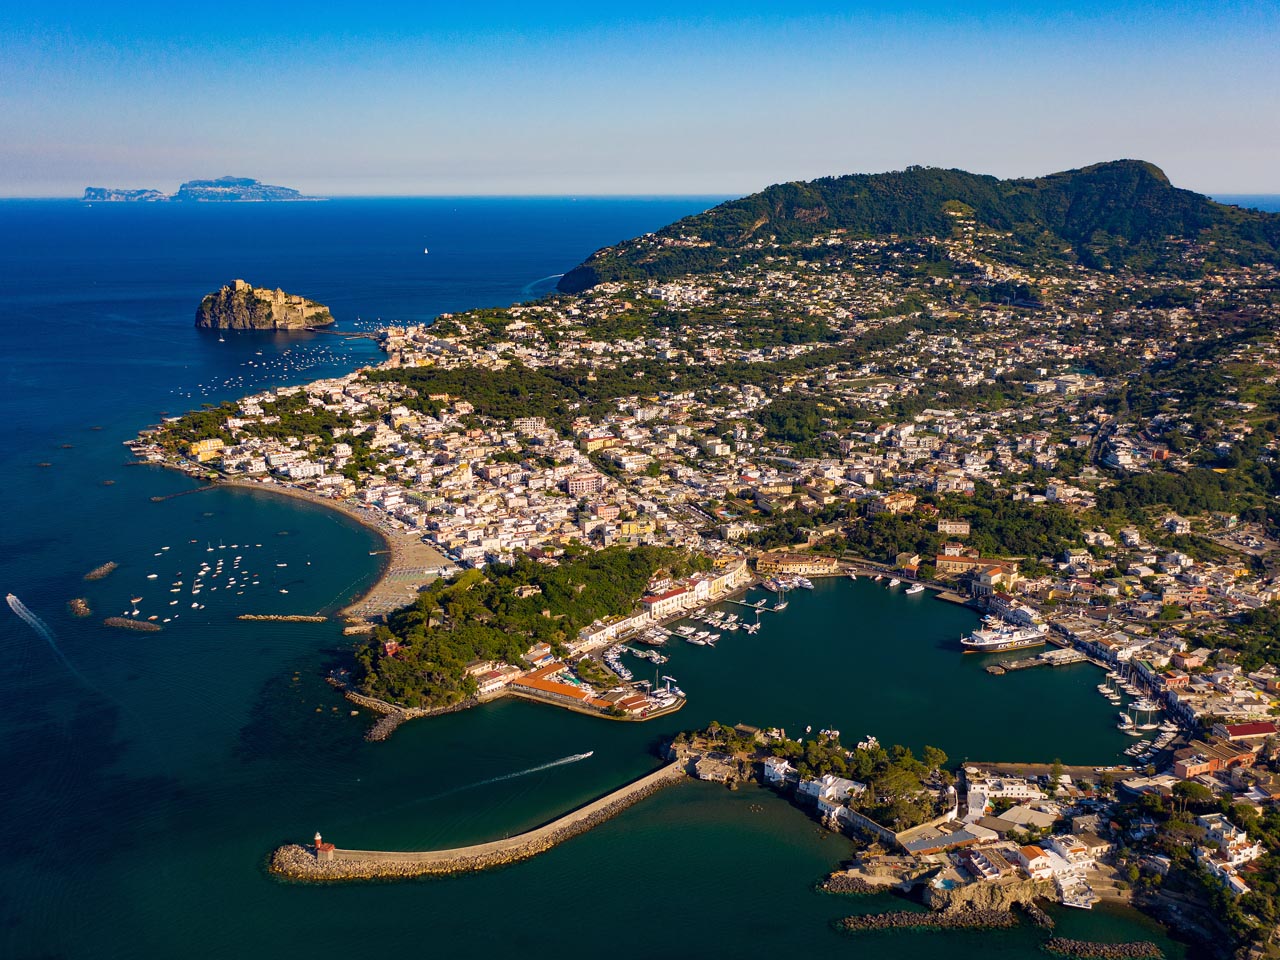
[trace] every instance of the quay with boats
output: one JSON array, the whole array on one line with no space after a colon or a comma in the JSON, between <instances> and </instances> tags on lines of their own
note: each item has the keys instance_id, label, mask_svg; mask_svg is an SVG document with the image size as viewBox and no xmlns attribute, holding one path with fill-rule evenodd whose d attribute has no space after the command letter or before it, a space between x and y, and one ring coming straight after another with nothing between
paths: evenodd
<instances>
[{"instance_id":1,"label":"quay with boats","mask_svg":"<svg viewBox=\"0 0 1280 960\"><path fill-rule=\"evenodd\" d=\"M1014 660L1000 661L998 665L991 665L987 667L987 672L997 675L1042 666L1062 666L1080 663L1088 661L1087 655L1079 651L1070 649L1054 649L1035 656Z\"/></svg>"}]
</instances>

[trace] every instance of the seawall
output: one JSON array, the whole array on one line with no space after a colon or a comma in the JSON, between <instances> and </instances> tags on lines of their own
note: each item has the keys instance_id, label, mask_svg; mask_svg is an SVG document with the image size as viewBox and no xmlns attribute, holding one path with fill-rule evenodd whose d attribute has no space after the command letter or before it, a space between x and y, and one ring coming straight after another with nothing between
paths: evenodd
<instances>
[{"instance_id":1,"label":"seawall","mask_svg":"<svg viewBox=\"0 0 1280 960\"><path fill-rule=\"evenodd\" d=\"M403 878L464 873L494 868L532 857L609 819L636 802L685 777L683 762L675 761L550 823L510 838L457 848L431 851L377 851L332 849L332 859L319 859L313 847L294 844L278 848L270 859L271 873L294 880L316 882Z\"/></svg>"}]
</instances>

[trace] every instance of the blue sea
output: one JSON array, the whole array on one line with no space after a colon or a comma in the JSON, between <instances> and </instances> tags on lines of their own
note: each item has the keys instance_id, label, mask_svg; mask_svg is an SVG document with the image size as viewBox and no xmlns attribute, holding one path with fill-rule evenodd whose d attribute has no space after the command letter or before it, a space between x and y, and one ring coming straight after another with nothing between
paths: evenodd
<instances>
[{"instance_id":1,"label":"blue sea","mask_svg":"<svg viewBox=\"0 0 1280 960\"><path fill-rule=\"evenodd\" d=\"M323 676L350 648L335 624L242 623L238 613L330 613L377 576L379 544L368 531L321 507L242 490L199 491L182 475L129 463L122 442L161 417L263 388L347 371L380 358L371 341L327 335L225 334L193 329L200 296L237 277L325 302L346 332L537 297L595 248L656 228L717 201L709 198L338 200L315 204L177 206L88 205L67 201L0 201L0 468L7 494L0 534L0 588L20 598L22 616L0 606L0 957L347 957L359 952L550 957L583 948L762 958L786 950L861 952L871 956L1035 957L1042 936L1026 928L982 937L871 935L851 943L830 925L853 910L893 908L893 898L853 901L816 894L811 885L848 855L849 846L770 793L682 784L540 858L502 871L452 880L316 888L277 882L264 872L270 849L322 831L339 845L434 848L525 830L654 767L661 737L711 720L822 727L947 750L956 758L1113 763L1123 745L1090 667L987 676L981 658L957 656L954 639L974 624L971 613L922 597L895 596L870 583L829 582L799 597L754 637L736 634L717 649L675 648L669 668L692 697L684 712L651 724L614 724L514 700L403 727L385 744L361 740L371 719L332 693ZM1062 917L1068 935L1158 939L1174 957L1184 949L1129 911ZM164 625L159 634L110 630L102 618L136 610ZM109 560L120 566L97 582L83 575ZM66 604L85 598L94 613L77 619Z\"/></svg>"}]
</instances>

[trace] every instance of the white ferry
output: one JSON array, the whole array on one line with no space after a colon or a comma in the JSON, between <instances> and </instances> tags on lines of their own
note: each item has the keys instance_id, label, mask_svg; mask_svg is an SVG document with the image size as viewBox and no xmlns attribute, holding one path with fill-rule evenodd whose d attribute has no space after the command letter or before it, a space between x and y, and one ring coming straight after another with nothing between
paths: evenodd
<instances>
[{"instance_id":1,"label":"white ferry","mask_svg":"<svg viewBox=\"0 0 1280 960\"><path fill-rule=\"evenodd\" d=\"M1030 626L1013 625L995 617L987 617L984 621L984 627L976 630L960 640L967 652L991 653L1042 645L1046 642L1047 626L1041 623Z\"/></svg>"},{"instance_id":2,"label":"white ferry","mask_svg":"<svg viewBox=\"0 0 1280 960\"><path fill-rule=\"evenodd\" d=\"M910 586L904 593L908 595L915 595L924 592L926 588L922 584L916 583Z\"/></svg>"}]
</instances>

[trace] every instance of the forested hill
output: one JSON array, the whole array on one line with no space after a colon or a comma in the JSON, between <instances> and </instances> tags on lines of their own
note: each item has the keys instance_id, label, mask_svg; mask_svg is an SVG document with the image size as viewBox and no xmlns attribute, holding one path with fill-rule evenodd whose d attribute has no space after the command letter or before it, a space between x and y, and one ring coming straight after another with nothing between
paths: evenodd
<instances>
[{"instance_id":1,"label":"forested hill","mask_svg":"<svg viewBox=\"0 0 1280 960\"><path fill-rule=\"evenodd\" d=\"M651 235L604 248L562 278L559 289L574 292L608 280L660 279L718 270L735 256L738 264L787 244L801 243L839 231L847 239L950 236L960 216L972 216L978 225L1012 233L1015 259L1073 259L1093 268L1164 269L1180 259L1189 240L1211 243L1210 264L1216 257L1234 262L1280 262L1280 215L1221 205L1202 195L1174 187L1160 169L1143 161L1119 160L1032 179L1005 180L954 170L918 167L882 174L845 176L781 184L681 220Z\"/></svg>"}]
</instances>

